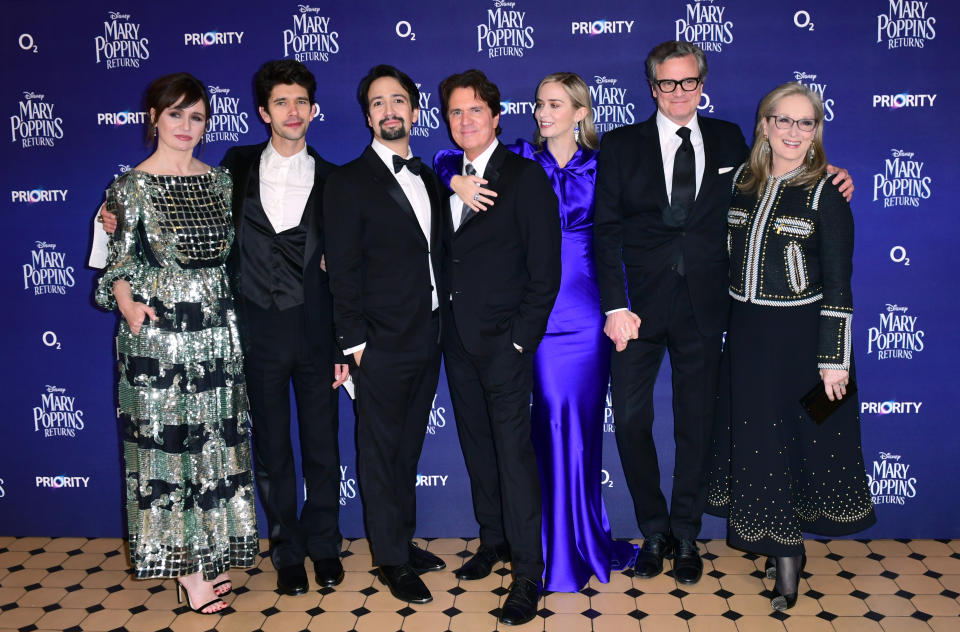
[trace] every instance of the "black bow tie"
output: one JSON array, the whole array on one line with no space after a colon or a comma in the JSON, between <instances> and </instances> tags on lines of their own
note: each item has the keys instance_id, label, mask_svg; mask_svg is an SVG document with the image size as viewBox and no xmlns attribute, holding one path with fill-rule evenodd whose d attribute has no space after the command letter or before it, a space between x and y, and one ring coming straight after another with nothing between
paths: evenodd
<instances>
[{"instance_id":1,"label":"black bow tie","mask_svg":"<svg viewBox=\"0 0 960 632\"><path fill-rule=\"evenodd\" d=\"M407 160L403 159L399 155L393 154L393 165L395 173L399 173L405 165L409 171L415 175L419 175L421 168L421 161L419 157L414 156Z\"/></svg>"}]
</instances>

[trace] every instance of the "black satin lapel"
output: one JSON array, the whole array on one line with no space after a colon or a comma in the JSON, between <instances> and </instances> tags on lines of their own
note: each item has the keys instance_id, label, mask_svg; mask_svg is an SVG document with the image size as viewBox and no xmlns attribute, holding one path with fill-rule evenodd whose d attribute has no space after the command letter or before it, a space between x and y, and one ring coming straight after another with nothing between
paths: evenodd
<instances>
[{"instance_id":1,"label":"black satin lapel","mask_svg":"<svg viewBox=\"0 0 960 632\"><path fill-rule=\"evenodd\" d=\"M368 146L363 155L371 167L375 181L379 182L386 190L390 196L415 224L417 234L425 241L422 230L413 208L396 179L389 171L387 167L373 149Z\"/></svg>"},{"instance_id":2,"label":"black satin lapel","mask_svg":"<svg viewBox=\"0 0 960 632\"><path fill-rule=\"evenodd\" d=\"M318 186L318 182L322 182L320 175L320 161L314 156L315 168L313 185L305 205L304 212L306 223L307 237L304 256L304 266L310 261L319 245L319 238L320 226L322 222L321 212L322 194L322 186Z\"/></svg>"},{"instance_id":3,"label":"black satin lapel","mask_svg":"<svg viewBox=\"0 0 960 632\"><path fill-rule=\"evenodd\" d=\"M426 188L430 202L431 228L431 244L437 244L440 237L440 228L442 221L441 215L442 207L437 191L435 176L428 169L423 169L420 176Z\"/></svg>"}]
</instances>

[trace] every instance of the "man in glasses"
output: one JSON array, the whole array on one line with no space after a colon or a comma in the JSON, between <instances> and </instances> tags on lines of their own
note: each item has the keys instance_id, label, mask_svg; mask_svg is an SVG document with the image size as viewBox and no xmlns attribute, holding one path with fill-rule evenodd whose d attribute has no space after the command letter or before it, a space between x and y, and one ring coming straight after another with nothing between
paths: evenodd
<instances>
[{"instance_id":1,"label":"man in glasses","mask_svg":"<svg viewBox=\"0 0 960 632\"><path fill-rule=\"evenodd\" d=\"M617 443L639 527L645 539L634 568L636 576L650 579L662 571L664 557L675 557L674 572L677 581L691 585L699 580L703 569L696 542L705 500L702 478L708 454L716 397L722 341L728 314L728 258L726 246L726 219L734 173L749 151L740 130L734 123L697 116L708 61L700 48L687 42L669 41L657 45L646 58L646 74L658 111L646 121L606 133L601 144L595 200L595 247L602 304L607 317L604 331L617 347L611 362L612 390ZM665 351L669 350L672 371L675 455L670 511L660 487L660 473L652 434L654 385ZM843 189L849 197L853 185L848 181Z\"/></svg>"}]
</instances>

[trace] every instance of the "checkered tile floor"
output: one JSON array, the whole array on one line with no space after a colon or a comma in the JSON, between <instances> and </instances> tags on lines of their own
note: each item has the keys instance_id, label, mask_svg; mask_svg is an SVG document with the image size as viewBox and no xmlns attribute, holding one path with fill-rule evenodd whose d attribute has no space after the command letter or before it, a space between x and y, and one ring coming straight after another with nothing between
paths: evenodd
<instances>
[{"instance_id":1,"label":"checkered tile floor","mask_svg":"<svg viewBox=\"0 0 960 632\"><path fill-rule=\"evenodd\" d=\"M0 630L119 631L234 631L413 632L490 632L497 629L496 613L507 591L509 572L501 566L485 580L459 583L450 572L479 545L477 541L453 538L420 540L419 544L444 559L449 569L422 576L435 597L432 603L413 607L395 600L371 572L370 550L365 540L345 541L343 559L347 578L335 589L314 590L296 598L275 593L275 574L268 558L262 557L257 568L233 572L234 591L222 616L201 616L177 606L173 581L139 581L131 579L122 539L0 537ZM670 572L647 581L617 572L607 585L594 581L579 593L550 593L542 601L538 618L524 626L500 629L575 632L636 630L662 632L763 632L960 631L960 540L824 540L807 542L808 562L801 583L802 597L789 613L770 613L769 600L772 583L760 573L764 559L730 549L720 540L700 542L705 564L704 578L694 586L678 586Z\"/></svg>"}]
</instances>

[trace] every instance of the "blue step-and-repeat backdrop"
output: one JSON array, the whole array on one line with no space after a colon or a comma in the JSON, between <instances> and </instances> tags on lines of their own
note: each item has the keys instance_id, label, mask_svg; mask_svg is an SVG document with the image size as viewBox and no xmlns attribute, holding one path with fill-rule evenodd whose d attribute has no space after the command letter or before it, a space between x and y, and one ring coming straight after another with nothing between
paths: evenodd
<instances>
[{"instance_id":1,"label":"blue step-and-repeat backdrop","mask_svg":"<svg viewBox=\"0 0 960 632\"><path fill-rule=\"evenodd\" d=\"M428 158L451 143L442 117L438 83L448 74L477 66L501 86L503 140L532 137L534 89L542 75L573 70L588 80L600 132L645 120L654 110L642 63L651 46L668 38L695 42L705 50L711 67L699 111L738 123L750 138L758 99L780 82L799 81L822 95L826 110L825 143L830 162L848 168L855 180L854 339L860 386L864 457L879 521L865 537L960 537L956 368L958 350L960 243L956 57L960 11L953 0L791 0L483 0L398 2L331 0L252 2L16 1L3 2L1 108L9 140L0 143L4 228L0 253L0 393L0 535L122 536L122 466L115 406L114 315L94 309L91 298L97 272L85 266L93 230L92 218L111 179L147 157L141 96L152 78L175 71L191 71L208 86L214 108L201 159L215 165L231 145L261 143L269 134L256 113L251 83L253 72L267 59L290 57L304 62L318 78L318 112L307 139L325 158L340 164L357 156L371 138L355 99L357 81L376 63L396 64L421 85L420 119L412 134L413 152ZM474 536L476 529L446 383L441 381L432 411L418 477L420 536ZM639 535L614 442L614 420L609 401L604 414L604 492L615 536ZM363 535L355 462L353 409L344 394L341 418L341 525L345 536ZM657 386L655 425L665 489L669 487L673 463L671 391L666 369ZM704 537L724 537L723 521L707 518Z\"/></svg>"}]
</instances>

